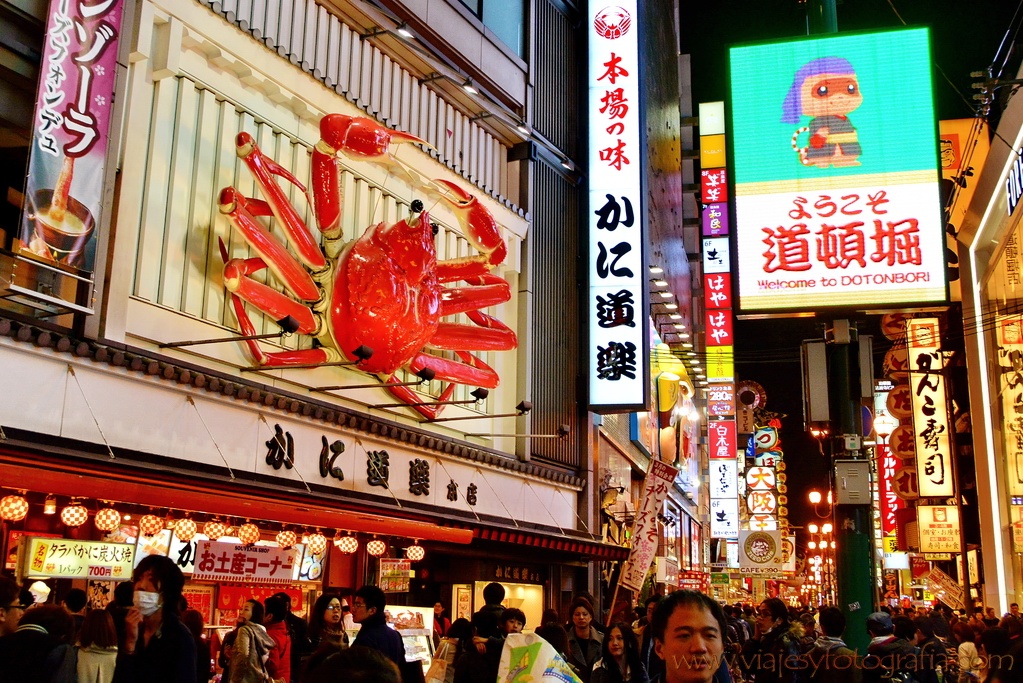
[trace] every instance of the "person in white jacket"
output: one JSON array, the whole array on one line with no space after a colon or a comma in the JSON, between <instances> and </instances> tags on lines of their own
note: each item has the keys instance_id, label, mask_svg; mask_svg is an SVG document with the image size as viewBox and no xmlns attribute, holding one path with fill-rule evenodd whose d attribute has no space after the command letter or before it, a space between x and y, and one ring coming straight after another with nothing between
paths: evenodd
<instances>
[{"instance_id":1,"label":"person in white jacket","mask_svg":"<svg viewBox=\"0 0 1023 683\"><path fill-rule=\"evenodd\" d=\"M78 635L77 678L78 683L111 683L114 675L117 653L117 634L112 616L107 610L92 609L86 615Z\"/></svg>"}]
</instances>

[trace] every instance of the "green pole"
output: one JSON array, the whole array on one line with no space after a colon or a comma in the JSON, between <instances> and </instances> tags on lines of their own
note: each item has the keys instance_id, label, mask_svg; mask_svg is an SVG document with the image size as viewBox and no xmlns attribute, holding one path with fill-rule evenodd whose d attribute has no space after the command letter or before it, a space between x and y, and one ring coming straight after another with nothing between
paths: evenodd
<instances>
[{"instance_id":1,"label":"green pole","mask_svg":"<svg viewBox=\"0 0 1023 683\"><path fill-rule=\"evenodd\" d=\"M808 35L827 33L837 33L837 17L836 0L808 0L807 7L807 31Z\"/></svg>"},{"instance_id":2,"label":"green pole","mask_svg":"<svg viewBox=\"0 0 1023 683\"><path fill-rule=\"evenodd\" d=\"M834 521L834 536L837 546L834 554L837 585L837 605L846 617L845 643L852 649L864 655L870 640L865 629L865 619L874 609L874 565L871 544L872 525L870 504L846 504L841 502L840 487L836 485L833 511ZM847 450L847 436L862 435L859 389L860 383L858 344L856 329L850 329L848 337L831 344L829 348L829 394L834 444L832 451L838 459L865 459L860 449ZM836 328L848 322L836 321Z\"/></svg>"}]
</instances>

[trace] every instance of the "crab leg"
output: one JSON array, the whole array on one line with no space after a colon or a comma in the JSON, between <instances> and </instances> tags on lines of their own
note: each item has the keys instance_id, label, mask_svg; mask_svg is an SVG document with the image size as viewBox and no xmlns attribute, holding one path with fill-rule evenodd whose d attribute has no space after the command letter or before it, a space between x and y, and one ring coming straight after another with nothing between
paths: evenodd
<instances>
[{"instance_id":1,"label":"crab leg","mask_svg":"<svg viewBox=\"0 0 1023 683\"><path fill-rule=\"evenodd\" d=\"M460 362L420 353L415 356L409 364L409 369L414 372L428 367L436 372L436 379L451 382L436 400L445 402L451 398L456 384L460 384L491 388L498 386L500 378L496 371L476 357L464 352L455 352L465 362ZM390 384L398 382L398 378L392 375L387 381L386 388L399 400L412 404L422 402L422 397L408 387L390 386ZM444 406L410 406L428 419L435 419L440 413Z\"/></svg>"},{"instance_id":2,"label":"crab leg","mask_svg":"<svg viewBox=\"0 0 1023 683\"><path fill-rule=\"evenodd\" d=\"M248 133L242 131L236 138L237 154L247 165L266 199L266 204L287 233L301 260L305 265L315 270L323 269L326 265L325 257L300 216L285 194L273 175L277 175L293 183L305 194L306 188L293 175L262 152Z\"/></svg>"},{"instance_id":3,"label":"crab leg","mask_svg":"<svg viewBox=\"0 0 1023 683\"><path fill-rule=\"evenodd\" d=\"M493 267L503 262L507 254L507 248L500 233L500 229L492 215L479 201L475 196L467 193L457 184L442 179L438 179L433 182L446 190L439 195L455 212L464 235L476 249L483 253L474 256L457 258L439 262L437 266L437 275L440 282L451 282L459 280L472 280L489 274Z\"/></svg>"},{"instance_id":4,"label":"crab leg","mask_svg":"<svg viewBox=\"0 0 1023 683\"><path fill-rule=\"evenodd\" d=\"M442 295L442 305L441 316L447 316L496 305L510 300L510 288L507 282L495 276L486 276L494 279L487 284L473 287L451 288L445 289Z\"/></svg>"},{"instance_id":5,"label":"crab leg","mask_svg":"<svg viewBox=\"0 0 1023 683\"><path fill-rule=\"evenodd\" d=\"M226 214L263 261L284 285L300 299L307 301L317 301L320 297L320 292L317 286L306 270L288 251L254 216L263 214L267 207L265 203L245 198L231 186L222 190L219 201L221 213Z\"/></svg>"},{"instance_id":6,"label":"crab leg","mask_svg":"<svg viewBox=\"0 0 1023 683\"><path fill-rule=\"evenodd\" d=\"M389 145L407 142L429 145L424 140L409 134L385 128L375 121L365 117L354 117L334 113L323 117L320 122L321 139L314 147L312 165L314 206L319 229L326 234L340 229L341 204L343 203L337 154L342 153L351 158L370 161L411 173L397 162L389 153Z\"/></svg>"}]
</instances>

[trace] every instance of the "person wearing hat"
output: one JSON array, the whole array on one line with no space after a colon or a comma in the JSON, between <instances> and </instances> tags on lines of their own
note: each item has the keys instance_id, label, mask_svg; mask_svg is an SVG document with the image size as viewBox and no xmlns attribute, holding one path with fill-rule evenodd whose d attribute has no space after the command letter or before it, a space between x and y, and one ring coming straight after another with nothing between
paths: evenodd
<instances>
[{"instance_id":1,"label":"person wearing hat","mask_svg":"<svg viewBox=\"0 0 1023 683\"><path fill-rule=\"evenodd\" d=\"M904 638L894 635L894 626L891 616L884 612L874 612L867 617L866 627L871 639L866 655L861 663L863 683L903 683L912 678L910 672L916 669L916 647Z\"/></svg>"}]
</instances>

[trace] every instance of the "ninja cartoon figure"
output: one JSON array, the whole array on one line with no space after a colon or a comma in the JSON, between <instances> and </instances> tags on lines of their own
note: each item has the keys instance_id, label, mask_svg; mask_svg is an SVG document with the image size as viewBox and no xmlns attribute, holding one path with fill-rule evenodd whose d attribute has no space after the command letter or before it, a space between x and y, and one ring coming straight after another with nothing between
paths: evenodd
<instances>
[{"instance_id":1,"label":"ninja cartoon figure","mask_svg":"<svg viewBox=\"0 0 1023 683\"><path fill-rule=\"evenodd\" d=\"M782 123L798 125L801 115L811 117L810 126L798 128L792 137L792 146L804 165L822 168L856 166L860 165L858 158L862 152L855 128L846 116L859 107L863 99L853 67L846 59L838 57L823 57L808 62L795 73L793 83L783 103ZM800 134L808 131L810 135L808 147L799 147L796 142Z\"/></svg>"}]
</instances>

